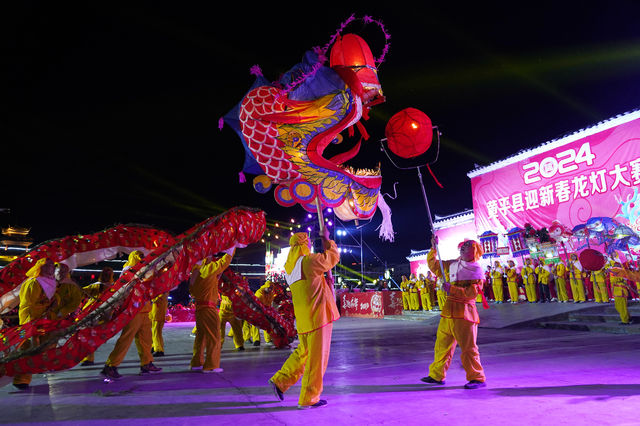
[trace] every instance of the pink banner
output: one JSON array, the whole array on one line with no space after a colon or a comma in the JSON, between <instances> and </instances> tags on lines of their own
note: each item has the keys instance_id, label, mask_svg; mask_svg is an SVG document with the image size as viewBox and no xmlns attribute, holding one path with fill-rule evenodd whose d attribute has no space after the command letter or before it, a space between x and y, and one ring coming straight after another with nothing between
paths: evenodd
<instances>
[{"instance_id":1,"label":"pink banner","mask_svg":"<svg viewBox=\"0 0 640 426\"><path fill-rule=\"evenodd\" d=\"M515 227L523 227L527 222L537 229L550 226L553 219L570 228L587 223L589 219L599 217L609 218L633 229L636 233L640 232L640 217L638 195L638 186L640 182L640 118L634 118L612 122L610 126L602 126L593 131L587 131L548 144L549 148L502 167L498 164L488 167L492 170L482 173L470 172L476 226L479 234L489 231L503 234Z\"/></svg>"}]
</instances>

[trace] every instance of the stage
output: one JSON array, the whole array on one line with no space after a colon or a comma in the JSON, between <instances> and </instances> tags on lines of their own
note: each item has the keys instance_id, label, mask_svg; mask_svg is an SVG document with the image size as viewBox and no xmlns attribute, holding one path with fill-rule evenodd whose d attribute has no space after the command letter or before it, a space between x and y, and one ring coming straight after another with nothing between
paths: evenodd
<instances>
[{"instance_id":1,"label":"stage","mask_svg":"<svg viewBox=\"0 0 640 426\"><path fill-rule=\"evenodd\" d=\"M480 314L495 327L479 329L478 341L488 386L477 391L462 388L466 381L457 350L444 386L431 388L421 382L432 359L438 316L431 313L422 321L359 318L343 318L335 323L331 357L325 378L323 398L329 402L325 409L297 410L298 384L285 394L285 402L277 402L266 381L281 365L292 349L276 349L263 343L259 348L247 344L244 352L233 352L231 338L225 339L222 357L223 374L204 374L187 371L193 339L189 334L194 323L171 323L165 327L165 357L155 360L164 372L150 376L139 376L137 355L133 345L119 370L123 377L114 383L104 383L98 373L114 342L113 338L96 352L96 366L74 368L68 371L35 375L30 391L18 392L10 385L0 388L1 422L14 424L133 425L192 425L196 424L237 425L388 425L439 424L454 425L549 424L637 424L637 408L640 404L640 381L638 357L640 342L636 336L562 330L498 326L501 316L506 323L521 307L529 311L557 306L540 304L527 306L500 305Z\"/></svg>"}]
</instances>

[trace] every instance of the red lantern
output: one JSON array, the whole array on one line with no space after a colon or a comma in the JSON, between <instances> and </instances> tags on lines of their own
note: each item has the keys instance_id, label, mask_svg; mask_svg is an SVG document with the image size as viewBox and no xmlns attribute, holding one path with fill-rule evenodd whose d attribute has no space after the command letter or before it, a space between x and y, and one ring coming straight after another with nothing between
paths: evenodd
<instances>
[{"instance_id":1,"label":"red lantern","mask_svg":"<svg viewBox=\"0 0 640 426\"><path fill-rule=\"evenodd\" d=\"M374 58L368 45L362 38L354 34L345 34L336 41L331 50L330 55L330 67L352 67L363 84L368 83L379 85Z\"/></svg>"},{"instance_id":2,"label":"red lantern","mask_svg":"<svg viewBox=\"0 0 640 426\"><path fill-rule=\"evenodd\" d=\"M430 118L420 110L413 108L407 108L395 114L388 122L385 129L385 133L389 147L393 153L403 158L410 158L418 156L426 152L429 148L431 144L433 136L433 130Z\"/></svg>"}]
</instances>

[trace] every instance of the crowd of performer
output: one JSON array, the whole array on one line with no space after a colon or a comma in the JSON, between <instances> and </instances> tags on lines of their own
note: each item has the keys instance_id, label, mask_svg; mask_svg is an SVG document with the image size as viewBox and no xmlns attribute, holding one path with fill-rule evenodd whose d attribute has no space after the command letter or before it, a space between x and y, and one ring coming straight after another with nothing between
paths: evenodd
<instances>
[{"instance_id":1,"label":"crowd of performer","mask_svg":"<svg viewBox=\"0 0 640 426\"><path fill-rule=\"evenodd\" d=\"M481 302L483 296L488 301L496 304L543 303L583 303L590 301L600 304L614 303L621 319L620 324L626 325L631 323L627 307L628 301L640 301L640 280L636 281L624 277L615 272L619 269L630 271L632 275L640 269L637 262L623 262L617 257L608 257L605 264L600 270L588 271L581 264L577 256L573 253L566 262L559 260L548 265L538 259L526 258L523 266L517 266L513 259L505 262L496 261L486 267L484 273L485 285L482 294L477 296L477 302ZM438 280L433 272L429 271L425 274L403 276L400 285L404 311L441 311L446 300L446 293L442 288L442 280Z\"/></svg>"},{"instance_id":2,"label":"crowd of performer","mask_svg":"<svg viewBox=\"0 0 640 426\"><path fill-rule=\"evenodd\" d=\"M498 260L484 270L478 262L482 254L481 244L471 240L460 243L460 258L438 262L435 250L431 250L428 257L429 272L425 275L402 277L401 284L403 308L408 311L441 311L432 363L427 376L421 379L427 386L443 385L457 343L462 347L462 364L467 376L466 389L477 389L487 385L476 342L479 320L476 303L542 303L554 301L580 303L591 300L601 304L614 301L623 325L631 322L627 307L628 299L637 300L640 280L637 264L610 258L600 270L586 271L575 254L566 261L549 264L528 258L520 268L511 260L503 264ZM329 358L333 322L340 318L330 272L339 260L339 251L325 228L320 231L325 251L311 254L311 240L305 232L291 236L283 283L267 281L254 295L265 306L272 306L277 292L285 291L292 303L296 322L298 345L281 367L268 381L277 399L282 401L287 390L302 378L302 384L298 404L299 408L316 408L328 404L321 398L323 378ZM236 247L216 256L203 259L193 268L189 281L189 292L195 303L194 345L189 370L205 373L220 373L222 343L226 333L226 324L230 323L235 350L243 351L246 340L259 347L261 339L259 328L237 318L232 301L218 291L221 274L230 266ZM69 266L45 258L38 261L27 273L27 278L21 285L18 311L19 323L24 324L38 318L69 319L87 309L93 309L102 296L114 284L114 270L104 267L97 282L81 287L71 279ZM154 364L154 358L166 355L162 334L168 306L168 292L147 301L124 327L116 340L100 374L108 381L121 378L118 367L135 341L142 375L158 373L163 369ZM16 374L13 379L14 387L28 389L32 374ZM123 270L139 263L145 255L136 249L129 256ZM89 354L80 362L82 366L95 365L95 354ZM22 348L27 349L38 342L37 338L24 341ZM269 342L271 337L263 329L264 341ZM384 284L377 290L388 290Z\"/></svg>"}]
</instances>

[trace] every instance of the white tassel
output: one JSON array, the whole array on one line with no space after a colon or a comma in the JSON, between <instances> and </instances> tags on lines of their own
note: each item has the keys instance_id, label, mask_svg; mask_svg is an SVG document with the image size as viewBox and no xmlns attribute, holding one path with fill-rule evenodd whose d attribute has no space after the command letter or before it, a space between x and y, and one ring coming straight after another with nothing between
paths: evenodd
<instances>
[{"instance_id":1,"label":"white tassel","mask_svg":"<svg viewBox=\"0 0 640 426\"><path fill-rule=\"evenodd\" d=\"M382 222L376 230L380 229L379 230L379 237L384 240L392 242L394 241L394 232L392 223L391 218L392 213L390 208L386 202L382 193L379 193L377 203L378 208L382 214L383 218Z\"/></svg>"}]
</instances>

